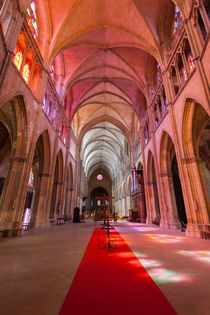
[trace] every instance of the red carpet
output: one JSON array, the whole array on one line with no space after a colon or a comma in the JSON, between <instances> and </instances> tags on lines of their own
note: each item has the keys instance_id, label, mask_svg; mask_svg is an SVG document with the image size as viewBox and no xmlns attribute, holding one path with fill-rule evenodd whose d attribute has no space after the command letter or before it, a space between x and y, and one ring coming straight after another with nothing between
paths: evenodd
<instances>
[{"instance_id":1,"label":"red carpet","mask_svg":"<svg viewBox=\"0 0 210 315\"><path fill-rule=\"evenodd\" d=\"M111 237L117 237L117 243L116 248L109 251L106 249L100 249L98 242L102 235L107 232L96 227L90 240L85 253L73 281L60 312L60 315L83 315L87 314L94 315L156 315L177 314L152 279L120 235L116 230L111 230Z\"/></svg>"}]
</instances>

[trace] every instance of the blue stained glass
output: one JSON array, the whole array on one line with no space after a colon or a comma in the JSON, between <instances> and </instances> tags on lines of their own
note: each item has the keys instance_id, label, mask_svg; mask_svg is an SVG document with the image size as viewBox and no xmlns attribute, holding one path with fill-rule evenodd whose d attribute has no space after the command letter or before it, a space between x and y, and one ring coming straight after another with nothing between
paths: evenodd
<instances>
[{"instance_id":1,"label":"blue stained glass","mask_svg":"<svg viewBox=\"0 0 210 315\"><path fill-rule=\"evenodd\" d=\"M175 9L174 22L174 27L173 25L174 29L174 33L176 33L178 26L182 24L182 16L180 11L178 7L176 5Z\"/></svg>"},{"instance_id":2,"label":"blue stained glass","mask_svg":"<svg viewBox=\"0 0 210 315\"><path fill-rule=\"evenodd\" d=\"M33 12L33 14L35 18L36 19L37 19L36 14L36 10L34 2L32 1L30 5Z\"/></svg>"},{"instance_id":3,"label":"blue stained glass","mask_svg":"<svg viewBox=\"0 0 210 315\"><path fill-rule=\"evenodd\" d=\"M35 3L36 2L32 1L27 9L27 22L30 27L30 28L35 39L37 38L39 34L38 33L38 25L37 21L36 8Z\"/></svg>"}]
</instances>

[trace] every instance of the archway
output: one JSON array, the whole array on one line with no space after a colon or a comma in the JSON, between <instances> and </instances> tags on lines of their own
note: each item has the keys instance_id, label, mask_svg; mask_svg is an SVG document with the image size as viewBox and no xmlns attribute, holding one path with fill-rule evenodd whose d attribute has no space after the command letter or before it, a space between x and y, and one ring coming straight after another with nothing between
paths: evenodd
<instances>
[{"instance_id":1,"label":"archway","mask_svg":"<svg viewBox=\"0 0 210 315\"><path fill-rule=\"evenodd\" d=\"M25 208L24 215L23 224L27 223L27 219L26 216L29 216L30 222L28 227L32 227L35 223L38 206L40 193L41 177L39 174L43 173L44 152L44 148L42 136L40 136L37 141L35 149L34 154L33 160L28 183L28 188L26 198ZM29 212L30 214L27 213Z\"/></svg>"},{"instance_id":2,"label":"archway","mask_svg":"<svg viewBox=\"0 0 210 315\"><path fill-rule=\"evenodd\" d=\"M59 217L61 214L61 202L63 182L63 158L62 151L60 150L56 158L56 162L55 166L54 177L52 193L51 198L50 217L50 219L53 219L55 217Z\"/></svg>"},{"instance_id":3,"label":"archway","mask_svg":"<svg viewBox=\"0 0 210 315\"><path fill-rule=\"evenodd\" d=\"M4 186L8 171L10 158L12 153L12 147L10 138L9 133L7 129L4 124L0 122L0 201L1 199L1 198Z\"/></svg>"},{"instance_id":4,"label":"archway","mask_svg":"<svg viewBox=\"0 0 210 315\"><path fill-rule=\"evenodd\" d=\"M161 216L160 210L158 193L157 186L156 173L155 171L154 158L151 152L152 151L149 151L148 160L148 171L147 169L148 175L148 183L149 196L150 212L151 218L149 223L153 223L158 225L160 224Z\"/></svg>"},{"instance_id":5,"label":"archway","mask_svg":"<svg viewBox=\"0 0 210 315\"><path fill-rule=\"evenodd\" d=\"M95 187L97 188L93 189L90 195L91 197L91 211L97 210L95 211L101 211L103 208L103 201L104 203L103 199L97 199L96 201L96 197L101 197L105 196L103 195L108 196L108 193L106 189L102 187Z\"/></svg>"},{"instance_id":6,"label":"archway","mask_svg":"<svg viewBox=\"0 0 210 315\"><path fill-rule=\"evenodd\" d=\"M174 190L176 202L176 204L178 212L178 216L182 226L184 226L188 223L187 220L186 214L184 201L182 191L181 184L178 167L176 156L177 155L174 155L171 165L171 171L173 183Z\"/></svg>"},{"instance_id":7,"label":"archway","mask_svg":"<svg viewBox=\"0 0 210 315\"><path fill-rule=\"evenodd\" d=\"M164 213L166 221L165 223L171 228L180 228L184 226L187 222L187 216L185 206L180 178L177 162L174 144L172 140L169 135L165 132L163 132L160 149L160 160L161 178L163 190L164 198Z\"/></svg>"},{"instance_id":8,"label":"archway","mask_svg":"<svg viewBox=\"0 0 210 315\"><path fill-rule=\"evenodd\" d=\"M202 173L200 172L201 179L203 176L203 180L202 180L205 191L206 193L207 191L206 198L207 196L209 201L210 199L210 120L209 118L203 129L201 133L200 138L198 144L198 148L199 156L201 163Z\"/></svg>"},{"instance_id":9,"label":"archway","mask_svg":"<svg viewBox=\"0 0 210 315\"><path fill-rule=\"evenodd\" d=\"M17 97L10 101L3 103L0 107L0 139L1 143L0 148L0 167L1 187L0 210L0 225L4 228L12 231L14 227L16 228L21 226L24 203L24 198L26 190L25 181L25 176L22 176L27 162L26 154L27 139L28 135L26 115L25 105L22 97Z\"/></svg>"},{"instance_id":10,"label":"archway","mask_svg":"<svg viewBox=\"0 0 210 315\"><path fill-rule=\"evenodd\" d=\"M45 210L47 192L49 183L50 157L50 147L48 131L47 130L42 134L40 135L36 143L32 164L29 177L26 197L23 218L23 225L29 227L38 226L42 226L46 223Z\"/></svg>"},{"instance_id":11,"label":"archway","mask_svg":"<svg viewBox=\"0 0 210 315\"><path fill-rule=\"evenodd\" d=\"M193 236L202 236L202 232L205 231L205 224L210 224L210 148L210 122L209 115L206 111L203 106L192 100L188 99L185 106L183 117L182 137L183 141L183 147L186 177L189 178L189 185L191 192L191 199L189 195L189 208L190 218L187 231L187 234Z\"/></svg>"}]
</instances>

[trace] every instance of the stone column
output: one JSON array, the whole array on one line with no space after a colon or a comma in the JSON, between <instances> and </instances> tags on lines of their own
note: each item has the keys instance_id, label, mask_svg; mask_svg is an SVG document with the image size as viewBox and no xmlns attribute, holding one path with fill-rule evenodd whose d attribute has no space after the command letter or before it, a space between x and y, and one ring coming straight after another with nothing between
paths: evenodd
<instances>
[{"instance_id":1,"label":"stone column","mask_svg":"<svg viewBox=\"0 0 210 315\"><path fill-rule=\"evenodd\" d=\"M140 213L139 215L141 224L142 223L146 223L146 214L145 199L144 186L143 184L139 184L138 186L139 196L139 204Z\"/></svg>"},{"instance_id":2,"label":"stone column","mask_svg":"<svg viewBox=\"0 0 210 315\"><path fill-rule=\"evenodd\" d=\"M68 160L70 145L70 130L68 130L68 133L66 147L66 152L64 168L63 187L61 194L61 213L64 213L64 206L65 206L64 204L66 189L68 189L68 183L66 183L67 172L68 164Z\"/></svg>"},{"instance_id":3,"label":"stone column","mask_svg":"<svg viewBox=\"0 0 210 315\"><path fill-rule=\"evenodd\" d=\"M51 172L49 169L46 171L42 169L38 176L38 182L37 189L35 193L35 199L38 193L38 198L35 202L34 206L36 212L32 213L32 222L34 227L48 227L50 223L49 222L49 217L47 199L49 191L51 178ZM43 114L42 111L43 100L47 84L48 74L44 69L42 69L41 78L39 85L39 93L37 94L38 106L36 116L36 121L34 125L34 129L33 131L32 138L37 140L38 134L38 130L37 126L41 115ZM33 160L36 143L37 142L33 141L33 145L29 151L34 153L30 157L30 161L28 169L28 173L29 175Z\"/></svg>"},{"instance_id":4,"label":"stone column","mask_svg":"<svg viewBox=\"0 0 210 315\"><path fill-rule=\"evenodd\" d=\"M38 194L38 196L37 205L33 205L37 207L37 210L35 214L34 212L34 227L46 227L50 226L49 218L48 213L46 206L46 198L49 187L49 184L51 175L48 173L42 173L38 174L38 179L39 183L37 186L38 192L36 189L35 196L36 199L36 194ZM32 224L33 222L33 216L32 218Z\"/></svg>"},{"instance_id":5,"label":"stone column","mask_svg":"<svg viewBox=\"0 0 210 315\"><path fill-rule=\"evenodd\" d=\"M154 114L152 106L149 106L148 109L149 118L151 131L151 139L153 148L154 162L155 171L157 183L157 187L159 200L161 217L160 226L167 227L168 227L168 224L166 220L165 205L164 201L163 188L162 183L160 179L160 166L158 162L159 160L157 155L157 151L155 133L155 121L153 116ZM151 215L152 204L149 205L150 215ZM148 218L148 224L150 221L150 224L152 219L151 216L149 220ZM147 179L145 181L147 184Z\"/></svg>"},{"instance_id":6,"label":"stone column","mask_svg":"<svg viewBox=\"0 0 210 315\"><path fill-rule=\"evenodd\" d=\"M54 144L51 162L50 173L51 174L49 186L48 192L46 198L46 215L49 219L51 207L51 201L53 188L54 178L55 169L57 153L58 143L59 136L60 118L59 108L57 106L57 113L56 118L57 116L56 125L56 130L54 140L55 138Z\"/></svg>"},{"instance_id":7,"label":"stone column","mask_svg":"<svg viewBox=\"0 0 210 315\"><path fill-rule=\"evenodd\" d=\"M15 222L18 222L20 227L22 224L22 208L19 207L21 202L22 194L22 187L24 184L25 179L23 175L24 175L24 169L26 165L27 158L22 157L18 156L14 156L11 160L4 186L3 195L2 193L0 208L1 209L0 216L0 228L5 229L12 229Z\"/></svg>"},{"instance_id":8,"label":"stone column","mask_svg":"<svg viewBox=\"0 0 210 315\"><path fill-rule=\"evenodd\" d=\"M177 209L176 204L176 202L174 192L173 182L171 174L167 172L163 173L160 173L161 181L164 188L164 216L163 221L161 217L161 226L166 228L168 227L172 229L177 229L181 228L181 226L178 218L178 214L177 210L175 211L173 210Z\"/></svg>"},{"instance_id":9,"label":"stone column","mask_svg":"<svg viewBox=\"0 0 210 315\"><path fill-rule=\"evenodd\" d=\"M149 210L147 207L147 218L146 223L148 224L152 224L152 222L155 218L156 214L155 211L154 188L154 183L150 181L149 180L146 184L148 190L149 200L148 205L149 203Z\"/></svg>"},{"instance_id":10,"label":"stone column","mask_svg":"<svg viewBox=\"0 0 210 315\"><path fill-rule=\"evenodd\" d=\"M205 231L205 225L210 225L210 220L208 212L208 201L207 204L204 195L203 188L200 176L201 168L201 163L199 159L194 156L191 157L186 157L182 159L183 166L186 179L188 183L189 190L188 191L189 195L188 196L190 206L188 210L187 215L188 222L186 234L193 237L202 237L202 232Z\"/></svg>"}]
</instances>

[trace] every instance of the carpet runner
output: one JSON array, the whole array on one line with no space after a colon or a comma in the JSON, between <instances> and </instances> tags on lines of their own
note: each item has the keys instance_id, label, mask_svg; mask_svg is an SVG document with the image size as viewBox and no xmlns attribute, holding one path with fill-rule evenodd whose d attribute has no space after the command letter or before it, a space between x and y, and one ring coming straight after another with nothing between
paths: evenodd
<instances>
[{"instance_id":1,"label":"carpet runner","mask_svg":"<svg viewBox=\"0 0 210 315\"><path fill-rule=\"evenodd\" d=\"M96 227L89 242L86 250L60 311L59 315L82 315L86 314L97 315L141 315L139 314L148 315L162 315L177 314L167 300L158 287L141 264L119 233L115 230L111 230L111 239L114 246L117 239L116 247L108 251L107 248L100 248L106 245L104 241L106 231Z\"/></svg>"}]
</instances>

